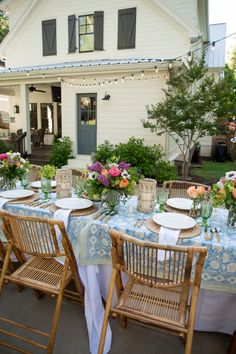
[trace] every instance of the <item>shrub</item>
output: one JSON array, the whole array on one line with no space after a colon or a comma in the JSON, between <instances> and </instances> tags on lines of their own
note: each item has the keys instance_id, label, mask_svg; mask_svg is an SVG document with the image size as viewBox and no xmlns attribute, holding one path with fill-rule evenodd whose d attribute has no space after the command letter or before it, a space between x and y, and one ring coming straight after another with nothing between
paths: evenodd
<instances>
[{"instance_id":1,"label":"shrub","mask_svg":"<svg viewBox=\"0 0 236 354\"><path fill-rule=\"evenodd\" d=\"M10 142L5 142L1 140L0 141L0 153L4 153L10 151L15 151L14 144L13 144Z\"/></svg>"},{"instance_id":2,"label":"shrub","mask_svg":"<svg viewBox=\"0 0 236 354\"><path fill-rule=\"evenodd\" d=\"M156 179L159 183L163 183L164 181L173 180L177 179L177 169L175 165L172 162L164 160L160 160L157 164L156 175Z\"/></svg>"},{"instance_id":3,"label":"shrub","mask_svg":"<svg viewBox=\"0 0 236 354\"><path fill-rule=\"evenodd\" d=\"M115 155L115 146L108 141L106 139L105 142L97 147L93 158L93 162L99 161L100 162L103 164L112 159L112 156Z\"/></svg>"},{"instance_id":4,"label":"shrub","mask_svg":"<svg viewBox=\"0 0 236 354\"><path fill-rule=\"evenodd\" d=\"M68 158L73 158L72 153L73 142L72 141L69 137L64 137L59 139L55 139L53 143L51 152L49 156L49 160L50 164L56 166L54 167L60 168L68 163Z\"/></svg>"},{"instance_id":5,"label":"shrub","mask_svg":"<svg viewBox=\"0 0 236 354\"><path fill-rule=\"evenodd\" d=\"M120 143L115 146L107 141L103 144L99 145L95 152L93 161L100 161L103 165L108 161L113 161L115 156L119 162L123 160L129 162L132 166L137 168L140 175L144 175L145 177L149 177L156 178L157 165L163 154L162 148L158 145L150 146L144 145L144 140L131 137L127 143Z\"/></svg>"}]
</instances>

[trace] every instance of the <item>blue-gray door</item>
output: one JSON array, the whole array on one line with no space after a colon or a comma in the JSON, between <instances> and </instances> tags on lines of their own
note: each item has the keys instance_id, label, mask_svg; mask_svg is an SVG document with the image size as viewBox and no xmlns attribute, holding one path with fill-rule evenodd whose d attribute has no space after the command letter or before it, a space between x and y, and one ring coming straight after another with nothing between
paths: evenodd
<instances>
[{"instance_id":1,"label":"blue-gray door","mask_svg":"<svg viewBox=\"0 0 236 354\"><path fill-rule=\"evenodd\" d=\"M96 119L97 114L96 113L96 94L80 94L77 96L78 118L78 154L90 154L95 151L96 147L97 124Z\"/></svg>"}]
</instances>

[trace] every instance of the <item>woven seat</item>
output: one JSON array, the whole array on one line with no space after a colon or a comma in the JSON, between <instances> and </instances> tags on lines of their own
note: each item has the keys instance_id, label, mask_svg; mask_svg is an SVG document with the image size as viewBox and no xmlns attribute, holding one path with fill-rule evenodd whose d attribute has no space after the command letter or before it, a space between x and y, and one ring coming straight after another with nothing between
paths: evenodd
<instances>
[{"instance_id":1,"label":"woven seat","mask_svg":"<svg viewBox=\"0 0 236 354\"><path fill-rule=\"evenodd\" d=\"M195 186L197 187L201 186L204 187L206 191L208 190L209 186L202 184L194 182L178 181L172 180L174 181L164 181L163 185L163 189L165 189L169 191L168 197L171 198L186 198L190 199L190 198L187 193L187 189L191 186Z\"/></svg>"},{"instance_id":2,"label":"woven seat","mask_svg":"<svg viewBox=\"0 0 236 354\"><path fill-rule=\"evenodd\" d=\"M151 325L155 325L177 333L182 337L186 337L185 354L191 354L194 323L198 294L200 286L202 268L207 253L207 249L203 247L191 247L163 245L155 243L141 241L115 230L111 230L110 234L112 241L112 271L103 324L100 340L98 353L102 354L105 340L106 332L110 311L120 316L122 326L125 327L127 322L127 318L131 318ZM111 306L115 285L118 299L117 303L113 308ZM128 279L125 287L122 282L121 272L127 273Z\"/></svg>"},{"instance_id":3,"label":"woven seat","mask_svg":"<svg viewBox=\"0 0 236 354\"><path fill-rule=\"evenodd\" d=\"M14 215L0 210L0 216L3 221L3 226L8 242L4 258L3 266L0 281L0 293L2 293L4 281L9 281L19 286L25 286L33 289L39 299L46 293L50 294L57 298L55 311L53 315L52 327L49 333L43 332L43 334L48 340L48 344L44 345L37 341L33 341L25 336L16 335L13 331L5 331L5 329L0 327L0 333L15 338L23 342L46 350L49 354L53 352L57 326L61 309L63 296L67 297L83 304L83 286L80 280L76 262L63 222L58 220L50 220L42 218ZM0 316L0 322L7 323L11 323L13 328L17 327L26 329L30 332L42 334L38 329L11 320ZM20 265L18 269L7 273L10 264L10 257L12 250L17 255ZM0 340L0 344L23 353L25 351L11 343ZM73 278L77 293L67 290L66 287ZM24 254L28 255L27 260Z\"/></svg>"}]
</instances>

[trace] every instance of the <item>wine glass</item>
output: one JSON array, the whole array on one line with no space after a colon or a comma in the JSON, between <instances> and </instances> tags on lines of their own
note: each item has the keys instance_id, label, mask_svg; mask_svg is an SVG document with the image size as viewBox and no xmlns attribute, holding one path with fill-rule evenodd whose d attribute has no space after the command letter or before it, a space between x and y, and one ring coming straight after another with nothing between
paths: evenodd
<instances>
[{"instance_id":1,"label":"wine glass","mask_svg":"<svg viewBox=\"0 0 236 354\"><path fill-rule=\"evenodd\" d=\"M211 200L203 200L201 203L201 210L200 215L202 219L201 226L206 227L204 228L210 227L209 222L208 224L208 219L211 217L213 209L213 204Z\"/></svg>"},{"instance_id":2,"label":"wine glass","mask_svg":"<svg viewBox=\"0 0 236 354\"><path fill-rule=\"evenodd\" d=\"M164 212L164 207L166 202L168 198L168 191L164 190L159 190L161 191L157 191L157 203L159 204L159 208L155 211L160 212Z\"/></svg>"},{"instance_id":3,"label":"wine glass","mask_svg":"<svg viewBox=\"0 0 236 354\"><path fill-rule=\"evenodd\" d=\"M29 175L28 173L24 173L21 177L20 179L21 185L23 188L23 189L27 189L27 188L29 184Z\"/></svg>"},{"instance_id":4,"label":"wine glass","mask_svg":"<svg viewBox=\"0 0 236 354\"><path fill-rule=\"evenodd\" d=\"M50 200L50 196L52 188L51 185L51 181L50 179L42 178L41 179L41 189L43 193L44 196L43 200L46 201Z\"/></svg>"}]
</instances>

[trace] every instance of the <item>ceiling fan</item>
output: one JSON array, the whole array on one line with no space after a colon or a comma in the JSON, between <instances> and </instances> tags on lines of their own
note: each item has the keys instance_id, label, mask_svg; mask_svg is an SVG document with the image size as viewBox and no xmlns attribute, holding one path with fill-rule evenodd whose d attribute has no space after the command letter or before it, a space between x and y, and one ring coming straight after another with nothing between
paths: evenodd
<instances>
[{"instance_id":1,"label":"ceiling fan","mask_svg":"<svg viewBox=\"0 0 236 354\"><path fill-rule=\"evenodd\" d=\"M36 89L36 87L32 85L28 87L30 88L29 89L30 93L35 92L47 93L45 92L47 91L41 90Z\"/></svg>"}]
</instances>

